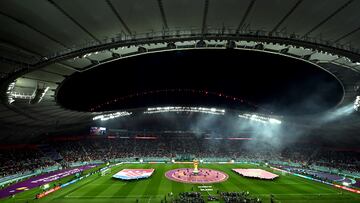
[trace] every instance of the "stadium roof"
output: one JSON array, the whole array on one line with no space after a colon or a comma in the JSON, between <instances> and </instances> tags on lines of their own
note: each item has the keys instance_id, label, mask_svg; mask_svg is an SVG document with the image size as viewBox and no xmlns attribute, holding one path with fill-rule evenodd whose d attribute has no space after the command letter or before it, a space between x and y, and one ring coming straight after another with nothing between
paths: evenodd
<instances>
[{"instance_id":1,"label":"stadium roof","mask_svg":"<svg viewBox=\"0 0 360 203\"><path fill-rule=\"evenodd\" d=\"M345 95L336 108L346 107L354 101L358 89L360 65L360 26L358 22L360 5L360 1L348 0L316 1L306 0L271 1L265 0L205 0L199 1L183 0L179 1L163 0L143 1L139 0L117 1L113 0L95 1L78 0L72 1L49 0L45 1L31 1L13 0L0 2L0 55L1 99L0 110L1 140L30 139L44 133L75 128L89 123L94 115L90 112L83 112L66 109L57 103L56 94L63 81L78 72L82 72L108 62L142 54L177 49L219 49L232 48L262 51L298 58L319 66L328 71L341 81ZM318 132L324 134L357 134L360 129L360 121L357 116L351 116L334 123L324 124ZM288 119L298 124L309 127L319 118L315 116ZM29 98L36 104L29 104Z\"/></svg>"}]
</instances>

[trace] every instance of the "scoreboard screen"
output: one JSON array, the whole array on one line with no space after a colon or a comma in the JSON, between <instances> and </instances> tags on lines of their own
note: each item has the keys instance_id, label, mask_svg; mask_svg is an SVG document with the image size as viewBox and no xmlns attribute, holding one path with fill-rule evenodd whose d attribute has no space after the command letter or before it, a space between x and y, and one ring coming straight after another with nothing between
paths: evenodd
<instances>
[{"instance_id":1,"label":"scoreboard screen","mask_svg":"<svg viewBox=\"0 0 360 203\"><path fill-rule=\"evenodd\" d=\"M90 135L106 135L106 128L104 127L91 127L90 130Z\"/></svg>"}]
</instances>

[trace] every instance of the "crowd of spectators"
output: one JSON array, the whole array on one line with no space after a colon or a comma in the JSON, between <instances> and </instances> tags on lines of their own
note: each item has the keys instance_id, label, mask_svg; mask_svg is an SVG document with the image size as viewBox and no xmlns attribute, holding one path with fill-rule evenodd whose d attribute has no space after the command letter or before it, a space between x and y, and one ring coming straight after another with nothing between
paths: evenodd
<instances>
[{"instance_id":1,"label":"crowd of spectators","mask_svg":"<svg viewBox=\"0 0 360 203\"><path fill-rule=\"evenodd\" d=\"M147 136L142 137L140 136L123 139L119 138L111 139L106 138L88 139L84 139L73 141L60 141L47 144L57 152L63 159L60 163L88 162L97 160L106 161L117 159L130 160L134 161L143 158L162 158L170 161L174 159L178 160L182 157L195 158L207 160L217 159L221 158L227 161L231 160L240 161L255 161L264 162L279 161L297 163L304 165L315 165L356 172L360 172L360 153L356 152L339 151L335 151L327 149L320 149L314 150L314 147L292 146L278 150L270 146L262 145L255 145L250 141L226 140L207 139L203 137L194 136L159 136L155 137ZM57 164L39 149L18 149L14 150L4 150L0 151L0 177L31 170L52 166Z\"/></svg>"},{"instance_id":2,"label":"crowd of spectators","mask_svg":"<svg viewBox=\"0 0 360 203\"><path fill-rule=\"evenodd\" d=\"M302 147L297 147L287 148L283 149L280 153L281 155L279 160L296 163L300 163L303 165L308 166L313 165L342 170L344 171L360 173L360 152L328 149L326 148L321 148L315 149L312 147Z\"/></svg>"},{"instance_id":3,"label":"crowd of spectators","mask_svg":"<svg viewBox=\"0 0 360 203\"><path fill-rule=\"evenodd\" d=\"M224 143L218 148L215 146L208 143L203 144L200 140L183 139L173 138L171 139L151 139L147 140L139 139L101 139L91 140L71 141L63 143L57 143L53 145L57 151L61 154L65 161L69 162L99 160L108 160L120 158L135 158L154 157L167 158L169 159L182 157L185 155L191 155L191 157L204 158L216 158L235 159L239 158L254 159L265 159L265 155L262 155L263 150L259 150L250 154L244 149L235 146L231 147L223 147ZM265 152L266 156L270 156L268 151Z\"/></svg>"},{"instance_id":4,"label":"crowd of spectators","mask_svg":"<svg viewBox=\"0 0 360 203\"><path fill-rule=\"evenodd\" d=\"M279 150L275 149L270 146L247 146L250 144L241 141L225 140L211 140L196 138L190 138L166 137L157 139L95 139L75 141L71 141L64 143L58 143L54 146L67 162L81 161L102 160L133 158L160 157L169 159L184 157L195 157L201 159L222 158L228 160L247 161L251 161L255 160L265 162L274 160L297 163L304 165L314 165L330 167L349 171L360 172L360 152L335 151L327 149L314 150L312 147L289 147Z\"/></svg>"},{"instance_id":5,"label":"crowd of spectators","mask_svg":"<svg viewBox=\"0 0 360 203\"><path fill-rule=\"evenodd\" d=\"M327 182L331 182L334 180L331 180L325 177L321 176L317 175L319 174L313 172L313 171L301 168L287 168L286 170L291 172L294 173L302 175L313 178L314 179L323 181ZM281 168L281 166L278 167Z\"/></svg>"},{"instance_id":6,"label":"crowd of spectators","mask_svg":"<svg viewBox=\"0 0 360 203\"><path fill-rule=\"evenodd\" d=\"M48 167L57 163L45 156L39 150L33 149L18 149L14 150L0 150L0 177L2 177L18 173L25 173L25 172Z\"/></svg>"},{"instance_id":7,"label":"crowd of spectators","mask_svg":"<svg viewBox=\"0 0 360 203\"><path fill-rule=\"evenodd\" d=\"M346 170L352 172L360 172L360 162L359 153L346 151L345 152L331 151L322 151L316 158L314 161L317 165L326 167L335 168Z\"/></svg>"}]
</instances>

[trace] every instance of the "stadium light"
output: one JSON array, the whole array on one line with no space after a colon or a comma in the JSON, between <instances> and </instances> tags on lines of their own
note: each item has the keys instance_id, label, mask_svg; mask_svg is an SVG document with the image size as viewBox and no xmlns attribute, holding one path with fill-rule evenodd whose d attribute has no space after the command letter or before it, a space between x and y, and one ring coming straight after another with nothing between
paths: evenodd
<instances>
[{"instance_id":1,"label":"stadium light","mask_svg":"<svg viewBox=\"0 0 360 203\"><path fill-rule=\"evenodd\" d=\"M34 98L31 100L30 101L31 105L32 104L40 103L48 90L49 90L50 87L47 86L46 88L37 88L34 93Z\"/></svg>"},{"instance_id":2,"label":"stadium light","mask_svg":"<svg viewBox=\"0 0 360 203\"><path fill-rule=\"evenodd\" d=\"M267 124L267 123L270 124L280 124L283 123L279 120L274 118L272 118L268 116L262 116L254 114L250 114L247 113L243 114L239 114L238 117L254 121Z\"/></svg>"},{"instance_id":3,"label":"stadium light","mask_svg":"<svg viewBox=\"0 0 360 203\"><path fill-rule=\"evenodd\" d=\"M16 92L11 92L11 94L9 94L13 97L11 98L18 99L25 99L30 100L34 98L36 96L33 94L27 94Z\"/></svg>"},{"instance_id":4,"label":"stadium light","mask_svg":"<svg viewBox=\"0 0 360 203\"><path fill-rule=\"evenodd\" d=\"M104 114L93 117L93 120L99 120L104 121L117 118L120 117L128 116L132 114L132 112L123 111L121 112L117 112L108 114Z\"/></svg>"},{"instance_id":5,"label":"stadium light","mask_svg":"<svg viewBox=\"0 0 360 203\"><path fill-rule=\"evenodd\" d=\"M8 98L8 102L9 104L13 103L16 99L29 100L29 102L32 104L40 103L46 93L50 88L50 87L39 88L35 89L35 90L32 94L28 94L14 91L16 82L15 80L14 82L10 83L7 89L6 93Z\"/></svg>"},{"instance_id":6,"label":"stadium light","mask_svg":"<svg viewBox=\"0 0 360 203\"><path fill-rule=\"evenodd\" d=\"M9 97L8 99L8 103L11 104L15 101L12 97Z\"/></svg>"},{"instance_id":7,"label":"stadium light","mask_svg":"<svg viewBox=\"0 0 360 203\"><path fill-rule=\"evenodd\" d=\"M273 124L281 124L281 121L273 118L269 118L269 122Z\"/></svg>"},{"instance_id":8,"label":"stadium light","mask_svg":"<svg viewBox=\"0 0 360 203\"><path fill-rule=\"evenodd\" d=\"M359 111L360 109L360 96L357 96L354 102L354 106L353 106L356 111Z\"/></svg>"},{"instance_id":9,"label":"stadium light","mask_svg":"<svg viewBox=\"0 0 360 203\"><path fill-rule=\"evenodd\" d=\"M16 81L15 81L11 83L10 83L6 92L8 99L8 103L10 104L14 102L15 100L14 101L14 96L11 94L13 94L13 90L15 87Z\"/></svg>"},{"instance_id":10,"label":"stadium light","mask_svg":"<svg viewBox=\"0 0 360 203\"><path fill-rule=\"evenodd\" d=\"M191 112L202 113L218 115L223 115L225 114L225 110L223 109L210 108L200 107L156 107L152 108L148 108L147 111L144 112L144 114L165 113L172 112Z\"/></svg>"},{"instance_id":11,"label":"stadium light","mask_svg":"<svg viewBox=\"0 0 360 203\"><path fill-rule=\"evenodd\" d=\"M10 83L8 87L8 91L12 91L14 89L16 82L15 80L14 82Z\"/></svg>"}]
</instances>

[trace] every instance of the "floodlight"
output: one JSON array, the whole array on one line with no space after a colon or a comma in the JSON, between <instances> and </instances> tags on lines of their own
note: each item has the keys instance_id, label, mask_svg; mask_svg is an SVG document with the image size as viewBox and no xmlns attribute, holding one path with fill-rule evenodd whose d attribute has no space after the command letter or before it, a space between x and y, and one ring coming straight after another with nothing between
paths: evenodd
<instances>
[{"instance_id":1,"label":"floodlight","mask_svg":"<svg viewBox=\"0 0 360 203\"><path fill-rule=\"evenodd\" d=\"M353 107L356 111L360 111L360 96L357 96L354 102L354 106Z\"/></svg>"},{"instance_id":2,"label":"floodlight","mask_svg":"<svg viewBox=\"0 0 360 203\"><path fill-rule=\"evenodd\" d=\"M41 101L45 95L46 93L49 89L49 87L45 87L47 88L38 88L35 90L33 99L30 100L30 104L35 104L41 102Z\"/></svg>"},{"instance_id":3,"label":"floodlight","mask_svg":"<svg viewBox=\"0 0 360 203\"><path fill-rule=\"evenodd\" d=\"M122 111L123 112L118 112L106 114L104 114L93 117L93 120L98 120L105 121L120 117L128 116L132 114L132 112Z\"/></svg>"},{"instance_id":4,"label":"floodlight","mask_svg":"<svg viewBox=\"0 0 360 203\"><path fill-rule=\"evenodd\" d=\"M169 106L165 107L160 107L148 108L147 111L144 112L144 114L165 113L170 112L189 112L202 113L218 115L223 115L225 114L225 110L223 109L210 108L202 107L182 107L178 106L174 107Z\"/></svg>"},{"instance_id":5,"label":"floodlight","mask_svg":"<svg viewBox=\"0 0 360 203\"><path fill-rule=\"evenodd\" d=\"M254 121L267 124L279 124L283 123L279 120L266 115L262 115L252 114L245 113L243 114L238 115L238 117Z\"/></svg>"}]
</instances>

